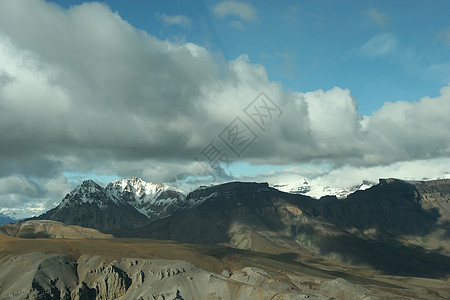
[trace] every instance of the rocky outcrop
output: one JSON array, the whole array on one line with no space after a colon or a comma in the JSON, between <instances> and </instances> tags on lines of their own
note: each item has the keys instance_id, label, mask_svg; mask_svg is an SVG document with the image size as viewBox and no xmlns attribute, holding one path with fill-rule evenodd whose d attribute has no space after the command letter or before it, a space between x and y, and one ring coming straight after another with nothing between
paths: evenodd
<instances>
[{"instance_id":1,"label":"rocky outcrop","mask_svg":"<svg viewBox=\"0 0 450 300\"><path fill-rule=\"evenodd\" d=\"M442 180L423 181L411 182L416 188L420 198L420 202L422 207L429 210L433 209L437 209L440 215L440 219L444 221L450 221L450 179L440 179Z\"/></svg>"},{"instance_id":2,"label":"rocky outcrop","mask_svg":"<svg viewBox=\"0 0 450 300\"><path fill-rule=\"evenodd\" d=\"M78 280L76 270L76 265L69 257L62 255L49 255L41 253L34 253L15 257L1 264L0 271L1 290L0 299L70 299L70 292L75 286Z\"/></svg>"}]
</instances>

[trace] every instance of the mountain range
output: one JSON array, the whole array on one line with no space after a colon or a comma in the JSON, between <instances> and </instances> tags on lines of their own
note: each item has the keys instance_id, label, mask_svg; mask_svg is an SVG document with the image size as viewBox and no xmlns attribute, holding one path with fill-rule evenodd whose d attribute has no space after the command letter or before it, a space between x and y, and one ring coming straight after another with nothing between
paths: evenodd
<instances>
[{"instance_id":1,"label":"mountain range","mask_svg":"<svg viewBox=\"0 0 450 300\"><path fill-rule=\"evenodd\" d=\"M427 278L445 286L450 277L450 179L412 182L395 179L380 179L378 184L365 183L347 196L331 195L317 199L301 194L298 189L287 193L266 183L234 182L199 188L186 195L176 189L160 184L146 182L138 178L130 178L111 182L104 188L91 180L85 181L64 197L58 206L39 216L27 221L0 227L0 233L13 238L46 238L113 239L120 243L124 253L130 253L139 245L129 245L137 240L168 243L167 249L174 249L181 245L197 245L220 260L229 259L240 253L245 261L257 253L258 261L267 256L274 260L263 267L263 271L247 270L253 274L261 274L276 265L320 262L320 269L332 268L336 278L352 278L335 271L341 268L362 268L361 275L372 271L390 278ZM93 292L97 283L90 281L81 286L79 280L68 290L79 293ZM120 267L123 272L137 276L133 270L116 263L111 265L112 269ZM432 295L446 298L450 291L431 289ZM75 250L79 253L95 254L91 251ZM175 299L179 293L173 290L170 295ZM82 265L86 262L72 261L76 265ZM299 287L290 278L292 286ZM171 259L180 257L172 254ZM140 261L144 265L151 262Z\"/></svg>"},{"instance_id":2,"label":"mountain range","mask_svg":"<svg viewBox=\"0 0 450 300\"><path fill-rule=\"evenodd\" d=\"M118 237L149 238L203 244L219 244L256 251L277 251L281 245L287 251L306 249L322 256L346 262L372 266L400 274L431 275L445 273L445 269L450 270L450 260L430 251L440 251L439 253L450 254L450 203L450 180L408 182L395 179L380 179L380 183L364 190L359 190L339 200L336 196L325 196L319 199L299 194L285 193L264 183L233 182L209 187L201 187L185 196L179 191L160 184L148 183L138 178L132 178L112 182L103 188L91 180L85 181L66 196L57 207L36 218L42 220L50 220L97 229ZM444 262L436 266L432 265L439 259ZM379 255L370 255L375 248Z\"/></svg>"}]
</instances>

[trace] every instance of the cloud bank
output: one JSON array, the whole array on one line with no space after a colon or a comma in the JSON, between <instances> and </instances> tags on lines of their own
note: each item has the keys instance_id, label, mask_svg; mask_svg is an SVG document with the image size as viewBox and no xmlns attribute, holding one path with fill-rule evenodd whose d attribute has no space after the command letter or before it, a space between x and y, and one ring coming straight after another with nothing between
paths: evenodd
<instances>
[{"instance_id":1,"label":"cloud bank","mask_svg":"<svg viewBox=\"0 0 450 300\"><path fill-rule=\"evenodd\" d=\"M218 54L196 44L164 41L133 27L104 4L86 3L66 9L43 1L5 0L0 5L0 206L41 210L53 206L73 186L62 172L76 172L115 175L122 177L141 176L148 180L167 182L175 173L202 173L194 158L212 141L234 160L242 160L253 164L294 165L318 163L330 165L334 169L347 167L366 168L433 159L448 159L450 155L450 86L442 87L440 97L419 99L415 102L389 102L369 116L358 115L356 101L349 90L338 87L308 92L286 92L280 83L270 81L264 66L251 63L246 54L227 62ZM248 125L258 137L239 157L230 152L218 135L236 118ZM284 113L270 121L266 130L261 130L244 110L263 91ZM392 50L392 36L377 36L360 50L374 57ZM234 10L238 2L225 2L224 6L216 6L218 16L236 15L244 21L255 19L255 12L249 8ZM420 170L410 168L420 176Z\"/></svg>"}]
</instances>

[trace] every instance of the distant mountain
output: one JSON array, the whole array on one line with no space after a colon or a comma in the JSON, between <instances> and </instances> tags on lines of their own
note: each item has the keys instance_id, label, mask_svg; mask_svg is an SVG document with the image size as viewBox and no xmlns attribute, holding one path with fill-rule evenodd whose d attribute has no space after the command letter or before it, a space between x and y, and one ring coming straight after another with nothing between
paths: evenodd
<instances>
[{"instance_id":1,"label":"distant mountain","mask_svg":"<svg viewBox=\"0 0 450 300\"><path fill-rule=\"evenodd\" d=\"M344 198L358 190L364 190L369 188L375 185L376 183L367 180L363 180L362 183L357 185L344 187L336 187L325 185L320 185L316 183L312 183L308 178L304 177L300 177L299 179L291 182L279 183L273 185L273 187L279 190L287 193L307 195L308 196L319 199L320 197L327 196L335 196L338 198Z\"/></svg>"},{"instance_id":2,"label":"distant mountain","mask_svg":"<svg viewBox=\"0 0 450 300\"><path fill-rule=\"evenodd\" d=\"M15 223L16 221L16 220L2 213L0 213L0 225L8 224L11 223Z\"/></svg>"},{"instance_id":3,"label":"distant mountain","mask_svg":"<svg viewBox=\"0 0 450 300\"><path fill-rule=\"evenodd\" d=\"M67 194L58 206L34 219L44 219L57 221L69 224L93 228L106 232L110 232L119 229L138 227L163 217L167 216L178 209L185 202L185 196L180 192L161 184L151 183L146 182L139 178L133 177L134 178L120 180L111 182L104 188L91 180L85 181L71 192Z\"/></svg>"}]
</instances>

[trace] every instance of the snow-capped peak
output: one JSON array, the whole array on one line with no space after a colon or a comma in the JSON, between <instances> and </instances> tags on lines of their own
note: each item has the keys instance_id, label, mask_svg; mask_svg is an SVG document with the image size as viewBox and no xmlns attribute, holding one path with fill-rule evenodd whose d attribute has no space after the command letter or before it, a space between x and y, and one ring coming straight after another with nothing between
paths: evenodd
<instances>
[{"instance_id":1,"label":"snow-capped peak","mask_svg":"<svg viewBox=\"0 0 450 300\"><path fill-rule=\"evenodd\" d=\"M84 181L68 194L66 195L59 206L60 208L64 207L78 204L83 203L90 203L90 204L94 203L100 206L108 205L106 204L111 200L117 204L117 199L110 199L106 196L105 191L100 185L95 182L91 180Z\"/></svg>"},{"instance_id":2,"label":"snow-capped peak","mask_svg":"<svg viewBox=\"0 0 450 300\"><path fill-rule=\"evenodd\" d=\"M136 195L140 198L146 195L154 195L158 194L167 189L165 185L152 182L147 182L141 179L142 178L133 177L129 179L122 179L111 182L107 187L107 190L119 190L122 192L129 192Z\"/></svg>"},{"instance_id":3,"label":"snow-capped peak","mask_svg":"<svg viewBox=\"0 0 450 300\"><path fill-rule=\"evenodd\" d=\"M185 200L185 196L177 190L162 184L151 182L147 182L138 177L133 177L129 179L123 179L114 181L108 184L105 189L106 193L112 198L119 199L123 199L126 201L142 213L148 216L155 214L159 215L157 206L165 206L178 203Z\"/></svg>"}]
</instances>

